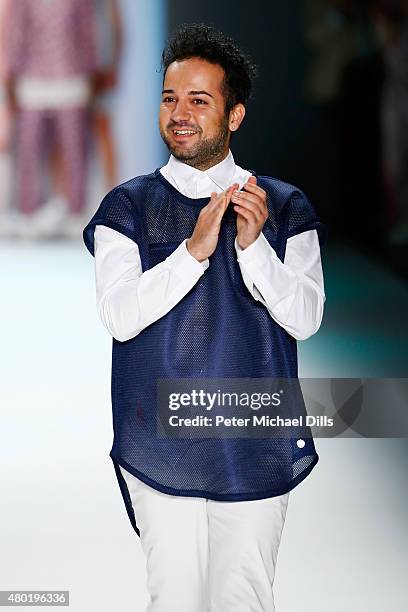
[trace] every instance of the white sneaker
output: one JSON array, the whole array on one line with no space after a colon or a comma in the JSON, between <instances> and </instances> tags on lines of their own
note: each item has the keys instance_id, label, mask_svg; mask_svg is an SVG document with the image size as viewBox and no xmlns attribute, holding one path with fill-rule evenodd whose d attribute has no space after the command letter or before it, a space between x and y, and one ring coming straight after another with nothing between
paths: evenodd
<instances>
[{"instance_id":1,"label":"white sneaker","mask_svg":"<svg viewBox=\"0 0 408 612\"><path fill-rule=\"evenodd\" d=\"M87 223L88 218L83 213L79 213L81 214L69 215L65 220L63 228L63 235L68 238L82 240L82 236L83 230Z\"/></svg>"},{"instance_id":2,"label":"white sneaker","mask_svg":"<svg viewBox=\"0 0 408 612\"><path fill-rule=\"evenodd\" d=\"M30 215L24 214L17 210L12 210L6 215L2 215L0 222L0 233L1 237L5 237L12 238L16 237L21 238L37 238L36 233L32 221L32 216Z\"/></svg>"},{"instance_id":3,"label":"white sneaker","mask_svg":"<svg viewBox=\"0 0 408 612\"><path fill-rule=\"evenodd\" d=\"M45 238L59 236L62 234L65 219L67 215L67 208L64 200L58 196L54 196L32 215L32 230L36 237Z\"/></svg>"},{"instance_id":4,"label":"white sneaker","mask_svg":"<svg viewBox=\"0 0 408 612\"><path fill-rule=\"evenodd\" d=\"M11 213L7 213L3 212L0 216L0 238L6 238L13 237L16 232L16 220L15 215Z\"/></svg>"}]
</instances>

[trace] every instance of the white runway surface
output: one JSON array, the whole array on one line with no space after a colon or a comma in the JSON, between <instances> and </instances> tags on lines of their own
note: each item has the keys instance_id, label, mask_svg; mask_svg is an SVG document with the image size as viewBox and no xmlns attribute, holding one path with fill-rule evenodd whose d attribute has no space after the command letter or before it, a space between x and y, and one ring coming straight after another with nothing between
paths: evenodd
<instances>
[{"instance_id":1,"label":"white runway surface","mask_svg":"<svg viewBox=\"0 0 408 612\"><path fill-rule=\"evenodd\" d=\"M110 394L111 339L97 317L94 292L93 259L79 242L1 243L0 250L2 289L1 477L0 534L1 547L0 590L70 590L70 610L77 612L143 612L147 600L145 564L138 537L132 529L121 497L109 453L112 441ZM407 605L408 530L406 525L408 440L316 439L320 462L309 477L291 493L278 559L275 587L276 612L405 612ZM337 327L328 305L327 320L315 337L299 345L300 376L371 376L365 371L337 371L343 362L330 342Z\"/></svg>"}]
</instances>

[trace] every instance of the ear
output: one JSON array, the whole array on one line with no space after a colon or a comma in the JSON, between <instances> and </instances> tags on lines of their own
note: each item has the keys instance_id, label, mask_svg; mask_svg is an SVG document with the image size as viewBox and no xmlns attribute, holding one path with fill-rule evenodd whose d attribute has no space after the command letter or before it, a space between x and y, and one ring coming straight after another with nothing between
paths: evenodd
<instances>
[{"instance_id":1,"label":"ear","mask_svg":"<svg viewBox=\"0 0 408 612\"><path fill-rule=\"evenodd\" d=\"M237 103L231 110L229 116L229 127L230 131L237 131L239 128L244 118L245 114L245 108L243 104Z\"/></svg>"}]
</instances>

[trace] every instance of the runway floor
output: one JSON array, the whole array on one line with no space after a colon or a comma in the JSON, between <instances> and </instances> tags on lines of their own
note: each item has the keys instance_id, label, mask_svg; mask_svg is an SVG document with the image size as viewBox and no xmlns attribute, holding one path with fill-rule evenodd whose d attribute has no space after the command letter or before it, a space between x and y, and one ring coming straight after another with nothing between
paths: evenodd
<instances>
[{"instance_id":1,"label":"runway floor","mask_svg":"<svg viewBox=\"0 0 408 612\"><path fill-rule=\"evenodd\" d=\"M70 608L76 612L141 611L147 598L145 564L139 541L128 520L108 453L111 447L110 369L111 339L96 315L92 258L80 242L49 242L34 244L28 242L0 243L2 291L2 380L1 491L1 589L49 589L70 590ZM310 476L292 492L280 548L275 583L276 612L385 612L404 612L407 600L408 534L406 517L408 444L406 439L317 439L316 446L321 460ZM408 288L401 280L350 248L339 245L326 249L323 261L327 299L322 327L315 336L299 344L300 377L406 377L408 359Z\"/></svg>"}]
</instances>

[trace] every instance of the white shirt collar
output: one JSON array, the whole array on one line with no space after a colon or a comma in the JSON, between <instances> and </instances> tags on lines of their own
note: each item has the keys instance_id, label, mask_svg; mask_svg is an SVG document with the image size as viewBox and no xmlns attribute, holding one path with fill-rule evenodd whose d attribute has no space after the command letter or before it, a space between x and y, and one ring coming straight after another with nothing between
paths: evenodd
<instances>
[{"instance_id":1,"label":"white shirt collar","mask_svg":"<svg viewBox=\"0 0 408 612\"><path fill-rule=\"evenodd\" d=\"M202 197L203 192L208 196L212 190L219 192L228 188L234 181L237 169L231 150L229 150L228 155L219 163L204 171L202 171L182 162L171 155L167 164L161 170L163 175L174 184L179 191L189 197Z\"/></svg>"}]
</instances>

